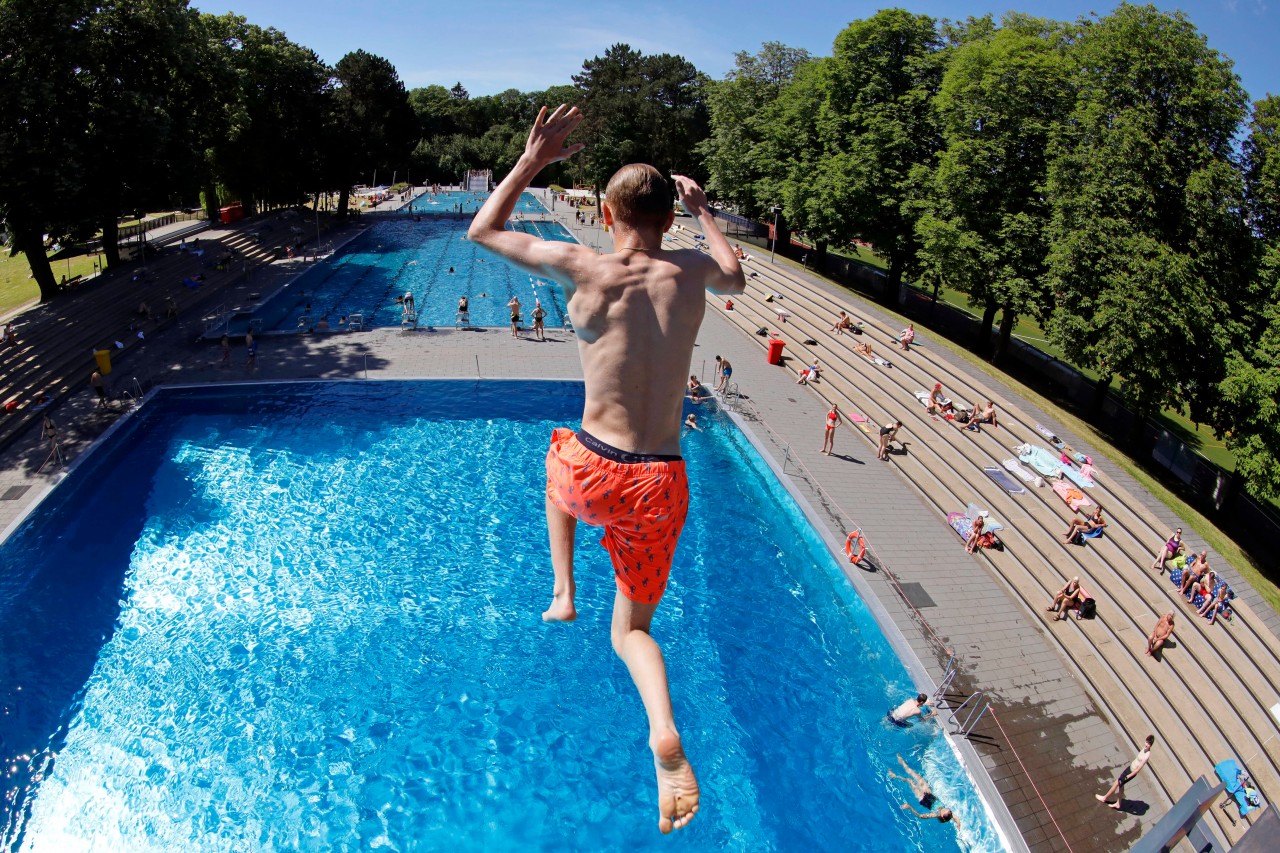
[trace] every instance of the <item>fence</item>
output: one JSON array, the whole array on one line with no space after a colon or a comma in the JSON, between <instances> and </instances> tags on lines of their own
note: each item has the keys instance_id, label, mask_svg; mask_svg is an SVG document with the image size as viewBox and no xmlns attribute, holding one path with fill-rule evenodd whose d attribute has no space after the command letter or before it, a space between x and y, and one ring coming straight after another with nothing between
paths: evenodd
<instances>
[{"instance_id":1,"label":"fence","mask_svg":"<svg viewBox=\"0 0 1280 853\"><path fill-rule=\"evenodd\" d=\"M118 239L123 240L162 227L178 222L200 220L207 218L203 211L196 212L178 212L166 214L129 225L120 227L118 231Z\"/></svg>"}]
</instances>

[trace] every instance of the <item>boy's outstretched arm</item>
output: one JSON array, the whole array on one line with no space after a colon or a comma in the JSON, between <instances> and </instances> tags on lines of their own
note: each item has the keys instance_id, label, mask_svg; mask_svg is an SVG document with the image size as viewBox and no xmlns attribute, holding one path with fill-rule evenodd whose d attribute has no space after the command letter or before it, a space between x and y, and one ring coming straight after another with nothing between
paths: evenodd
<instances>
[{"instance_id":1,"label":"boy's outstretched arm","mask_svg":"<svg viewBox=\"0 0 1280 853\"><path fill-rule=\"evenodd\" d=\"M705 193L698 184L686 176L672 174L679 198L688 213L698 221L704 233L705 241L718 271L709 281L707 287L715 293L732 295L744 292L746 286L745 277L738 259L728 241L720 231L707 205Z\"/></svg>"},{"instance_id":2,"label":"boy's outstretched arm","mask_svg":"<svg viewBox=\"0 0 1280 853\"><path fill-rule=\"evenodd\" d=\"M572 285L563 275L578 247L562 242L545 241L523 232L506 230L505 225L512 213L520 195L543 168L552 163L568 158L586 146L582 143L565 146L565 140L583 119L577 108L561 104L548 117L546 106L542 108L530 132L525 151L511 172L495 189L491 196L477 213L468 231L469 239L488 248L525 270L536 275L555 278L563 285Z\"/></svg>"}]
</instances>

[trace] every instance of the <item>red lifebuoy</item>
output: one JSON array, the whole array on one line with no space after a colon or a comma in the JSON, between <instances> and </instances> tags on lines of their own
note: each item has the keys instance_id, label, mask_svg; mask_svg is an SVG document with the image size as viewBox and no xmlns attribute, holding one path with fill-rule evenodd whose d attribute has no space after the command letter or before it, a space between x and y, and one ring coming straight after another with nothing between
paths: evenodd
<instances>
[{"instance_id":1,"label":"red lifebuoy","mask_svg":"<svg viewBox=\"0 0 1280 853\"><path fill-rule=\"evenodd\" d=\"M848 534L845 545L845 552L851 562L855 563L859 562L864 558L866 551L866 540L860 532L856 531ZM854 551L854 544L855 540L857 544L857 551L855 555Z\"/></svg>"}]
</instances>

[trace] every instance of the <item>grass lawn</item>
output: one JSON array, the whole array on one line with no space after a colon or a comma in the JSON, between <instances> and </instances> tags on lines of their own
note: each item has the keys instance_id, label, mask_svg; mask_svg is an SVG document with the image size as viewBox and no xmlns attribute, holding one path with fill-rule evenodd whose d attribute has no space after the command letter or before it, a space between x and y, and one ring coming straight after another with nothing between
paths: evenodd
<instances>
[{"instance_id":1,"label":"grass lawn","mask_svg":"<svg viewBox=\"0 0 1280 853\"><path fill-rule=\"evenodd\" d=\"M0 254L0 315L5 315L29 303L39 299L39 290L34 280L30 277L30 268L25 255L21 253L11 257L5 252ZM95 254L78 254L64 257L59 254L49 254L55 277L60 280L63 276L89 275L95 271Z\"/></svg>"}]
</instances>

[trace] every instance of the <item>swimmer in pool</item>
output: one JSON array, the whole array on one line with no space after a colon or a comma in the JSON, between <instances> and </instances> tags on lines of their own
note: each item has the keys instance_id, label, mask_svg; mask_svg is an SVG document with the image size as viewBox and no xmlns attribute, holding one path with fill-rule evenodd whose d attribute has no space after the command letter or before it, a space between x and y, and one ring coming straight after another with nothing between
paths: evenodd
<instances>
[{"instance_id":1,"label":"swimmer in pool","mask_svg":"<svg viewBox=\"0 0 1280 853\"><path fill-rule=\"evenodd\" d=\"M477 214L469 229L470 237L528 274L560 282L576 334L586 388L581 430L555 429L547 457L546 510L554 575L552 603L542 616L547 622L576 619L573 553L578 518L604 527L603 543L615 569L616 590L611 629L612 648L626 665L645 707L656 778L660 830L664 833L687 826L699 809L700 789L676 728L663 653L650 633L651 620L661 600L688 508L688 485L680 443L685 376L706 305L705 291L734 295L745 291L745 278L698 185L684 176L672 176L681 201L706 234L707 252L663 249L662 237L674 221L671 185L653 166L625 165L610 179L601 213L614 241L615 253L602 255L575 243L548 241L505 226L521 193L546 166L572 156L585 146L565 142L583 119L577 108L562 105L549 114L544 106L533 125L523 155Z\"/></svg>"},{"instance_id":2,"label":"swimmer in pool","mask_svg":"<svg viewBox=\"0 0 1280 853\"><path fill-rule=\"evenodd\" d=\"M919 773L909 766L901 755L897 755L898 759L907 776L900 776L890 769L887 776L892 779L896 779L907 782L911 788L914 795L921 806L927 809L932 808L933 804L936 799L927 780Z\"/></svg>"}]
</instances>

